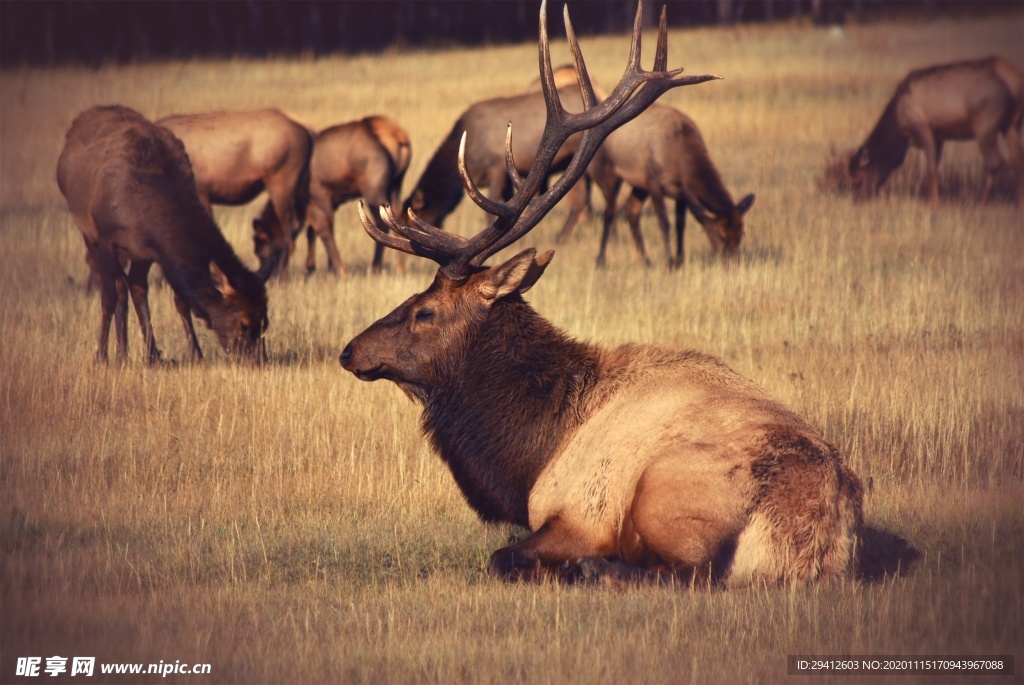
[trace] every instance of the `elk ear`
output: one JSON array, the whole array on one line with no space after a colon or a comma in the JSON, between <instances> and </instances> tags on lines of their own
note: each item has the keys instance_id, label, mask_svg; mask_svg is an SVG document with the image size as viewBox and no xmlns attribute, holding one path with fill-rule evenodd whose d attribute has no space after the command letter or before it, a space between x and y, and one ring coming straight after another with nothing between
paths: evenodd
<instances>
[{"instance_id":1,"label":"elk ear","mask_svg":"<svg viewBox=\"0 0 1024 685\"><path fill-rule=\"evenodd\" d=\"M211 260L210 265L210 274L215 288L224 298L228 298L236 294L236 290L232 286L223 272L215 262Z\"/></svg>"},{"instance_id":2,"label":"elk ear","mask_svg":"<svg viewBox=\"0 0 1024 685\"><path fill-rule=\"evenodd\" d=\"M755 199L755 195L751 193L746 196L736 205L736 209L739 213L741 215L745 214L751 207Z\"/></svg>"},{"instance_id":3,"label":"elk ear","mask_svg":"<svg viewBox=\"0 0 1024 685\"><path fill-rule=\"evenodd\" d=\"M518 254L499 266L490 269L482 274L482 279L478 286L479 293L486 301L494 301L507 296L515 292L524 293L537 282L554 255L554 251L548 251L537 258L535 249L530 248Z\"/></svg>"}]
</instances>

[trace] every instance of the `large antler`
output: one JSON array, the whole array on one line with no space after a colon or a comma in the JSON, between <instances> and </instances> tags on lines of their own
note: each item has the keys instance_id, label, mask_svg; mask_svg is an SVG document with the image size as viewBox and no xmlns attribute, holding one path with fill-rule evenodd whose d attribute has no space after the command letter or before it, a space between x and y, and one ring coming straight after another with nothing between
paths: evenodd
<instances>
[{"instance_id":1,"label":"large antler","mask_svg":"<svg viewBox=\"0 0 1024 685\"><path fill-rule=\"evenodd\" d=\"M640 66L642 14L642 2L638 2L628 63L623 77L604 101L598 102L569 18L568 7L564 9L564 23L581 90L584 112L569 114L561 104L554 81L546 22L546 0L542 1L540 13L539 59L543 94L547 110L546 123L533 164L524 180L516 170L512 155L510 122L506 138L506 164L516 192L508 202L498 203L484 196L470 178L465 161L466 133L462 138L459 155L459 171L468 194L482 209L496 217L488 227L470 239L446 232L422 221L409 209L408 215L412 225L401 222L387 206L381 208L381 218L396 234L384 233L367 214L361 201L359 211L365 229L375 241L391 248L432 259L449 278L462 279L479 269L490 256L519 239L533 228L582 176L604 139L614 130L637 116L669 89L722 78L714 75L680 76L683 68L667 71L667 32L664 8L661 17L654 71L645 71ZM557 152L570 135L583 131L578 149L561 178L540 196L536 195L545 181Z\"/></svg>"}]
</instances>

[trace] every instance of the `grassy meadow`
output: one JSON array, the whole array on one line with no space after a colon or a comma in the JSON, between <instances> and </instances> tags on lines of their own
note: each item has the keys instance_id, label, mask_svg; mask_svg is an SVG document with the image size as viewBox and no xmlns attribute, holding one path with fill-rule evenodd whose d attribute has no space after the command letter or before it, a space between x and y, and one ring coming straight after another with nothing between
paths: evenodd
<instances>
[{"instance_id":1,"label":"grassy meadow","mask_svg":"<svg viewBox=\"0 0 1024 685\"><path fill-rule=\"evenodd\" d=\"M997 53L1024 64L1021 6L1011 5L999 16L821 29L799 24L671 32L669 62L726 79L670 92L661 99L694 117L733 196L756 192L740 264L724 269L691 218L685 269L666 271L653 215L645 212L644 227L655 268L641 270L623 223L604 270L595 271L601 199L528 297L539 311L574 335L608 344L632 341L695 348L718 355L810 418L867 482L865 564L857 581L808 587L718 591L503 585L484 573L489 553L523 531L480 523L418 431L419 410L393 384L360 382L341 369L336 358L348 340L432 280L433 264L409 259L406 273L367 274L372 248L350 204L339 209L335 227L349 276L335 280L323 268L306 278L300 240L289 280L270 284L269 364L259 369L231 364L206 328L199 332L207 363L145 367L135 314L130 314L130 363L123 368L93 364L100 302L86 294L82 243L53 180L64 134L77 112L96 104L123 103L153 119L176 112L277 107L314 128L384 112L408 129L414 147L407 192L459 113L475 100L517 92L536 76L535 45L345 57L175 62L102 68L7 69L0 77L0 682L81 682L83 677L15 677L18 657L96 656L96 682L159 682L162 677L100 675L99 663L209 663L211 675L170 675L168 683L479 683L880 682L880 678L786 676L786 655L1015 655L1014 677L929 676L928 682L1022 682L1024 668L1024 219L1005 192L980 208L981 160L974 143L950 143L942 162L942 205L934 212L919 198L919 152L878 200L859 205L821 180L831 154L860 144L905 72L924 65ZM626 34L582 40L590 71L602 85L616 82L629 49ZM187 348L168 288L152 288L156 337L166 359L181 360ZM216 210L217 221L242 258L254 267L250 227L259 204ZM559 206L522 244L550 248L565 214ZM481 228L483 214L466 199L445 227L467 233ZM569 59L561 40L554 60Z\"/></svg>"}]
</instances>

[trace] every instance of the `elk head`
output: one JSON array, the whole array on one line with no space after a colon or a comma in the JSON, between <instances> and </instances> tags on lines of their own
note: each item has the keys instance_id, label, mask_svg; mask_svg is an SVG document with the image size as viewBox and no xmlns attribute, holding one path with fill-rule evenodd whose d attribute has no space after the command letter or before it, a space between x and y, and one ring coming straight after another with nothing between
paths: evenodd
<instances>
[{"instance_id":1,"label":"elk head","mask_svg":"<svg viewBox=\"0 0 1024 685\"><path fill-rule=\"evenodd\" d=\"M754 203L755 198L754 194L749 194L740 200L737 204L727 208L719 214L710 213L696 197L684 190L684 197L688 207L701 224L707 235L715 252L721 253L725 259L737 256L744 234L744 216Z\"/></svg>"},{"instance_id":2,"label":"elk head","mask_svg":"<svg viewBox=\"0 0 1024 685\"><path fill-rule=\"evenodd\" d=\"M904 161L909 145L905 140L890 141L883 147L870 141L857 149L850 159L848 169L856 200L865 200L874 197L890 176Z\"/></svg>"},{"instance_id":3,"label":"elk head","mask_svg":"<svg viewBox=\"0 0 1024 685\"><path fill-rule=\"evenodd\" d=\"M465 133L459 148L459 170L468 195L486 212L496 217L490 225L471 239L448 233L420 219L411 207L406 213L410 223L399 220L389 206L381 207L381 217L392 233L381 231L360 202L359 210L364 228L377 243L406 253L428 257L440 266L432 285L356 336L340 355L341 365L362 380L391 379L412 397L427 403L434 380L459 358L459 346L473 327L481 324L500 303L517 299L541 277L554 252L538 255L530 248L495 267L484 267L486 259L519 239L534 227L581 177L605 138L615 129L637 116L669 89L721 78L713 75L681 76L682 68L669 71L657 68L667 60L667 33L664 10L661 18L654 72L640 68L642 3L638 3L627 70L607 98L599 103L565 8L564 21L585 111L572 115L564 109L558 95L550 55L546 22L546 2L541 2L539 52L541 83L547 110L545 126L534 162L525 179L518 173L512 156L511 125L506 134L506 167L516 192L507 203L494 202L482 194L470 178L465 161ZM570 136L582 131L580 145L564 174L547 191L540 193L557 152Z\"/></svg>"},{"instance_id":4,"label":"elk head","mask_svg":"<svg viewBox=\"0 0 1024 685\"><path fill-rule=\"evenodd\" d=\"M216 335L222 348L233 356L254 361L264 361L265 355L263 336L269 325L266 291L262 283L252 273L246 274L248 282L238 279L233 285L215 262L210 262L210 274L215 288L219 297L206 306L206 311L201 314Z\"/></svg>"}]
</instances>

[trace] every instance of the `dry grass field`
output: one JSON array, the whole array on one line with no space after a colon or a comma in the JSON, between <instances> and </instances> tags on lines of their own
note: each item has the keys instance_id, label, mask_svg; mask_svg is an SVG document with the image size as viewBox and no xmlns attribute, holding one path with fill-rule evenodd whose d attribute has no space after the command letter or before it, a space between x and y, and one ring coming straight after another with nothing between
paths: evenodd
<instances>
[{"instance_id":1,"label":"dry grass field","mask_svg":"<svg viewBox=\"0 0 1024 685\"><path fill-rule=\"evenodd\" d=\"M1015 655L1014 677L928 676L927 682L1022 682L1024 663L1024 220L1005 193L980 209L981 161L974 143L949 144L942 164L942 207L933 212L919 199L920 164L907 164L880 199L860 206L826 182L831 150L849 150L865 137L900 79L914 67L997 52L1024 65L1022 8L1017 3L997 17L870 25L833 31L797 24L672 32L669 64L724 75L725 80L673 91L662 99L694 116L733 195L755 192L741 263L729 269L711 259L709 244L691 219L685 269L640 269L624 229L603 271L594 270L600 213L582 224L528 297L540 312L578 337L611 343L636 340L715 353L808 416L868 482L866 562L857 581L822 586L725 591L502 585L483 572L490 552L521 531L480 523L418 431L418 409L394 385L361 383L341 369L336 358L348 340L432 279L433 264L410 261L407 273L366 274L372 249L350 204L338 211L337 233L350 276L334 280L323 269L305 278L300 243L289 280L270 284L269 364L258 369L229 363L204 328L205 364L145 367L134 314L130 319L131 361L124 369L93 364L99 302L86 294L82 243L56 187L53 172L65 133L76 113L98 103L122 103L152 118L179 112L276 106L315 128L382 112L406 126L415 147L407 191L460 111L472 101L522 90L536 73L535 46L266 61L193 61L117 67L3 70L0 83L0 682L160 682L161 676L102 675L100 662L211 664L210 675L169 675L178 683L477 683L882 682L881 678L787 676L786 655ZM96 656L96 676L18 678L17 658ZM617 80L629 45L624 35L582 41L592 73L604 85ZM166 357L181 360L187 349L168 288L151 292L157 338ZM220 226L246 262L255 266L249 226L260 205L216 210ZM564 215L558 207L523 243L550 248ZM466 200L446 227L467 233L480 227L483 215ZM661 255L652 214L644 215L651 255ZM564 41L556 45L556 62L568 59Z\"/></svg>"}]
</instances>

